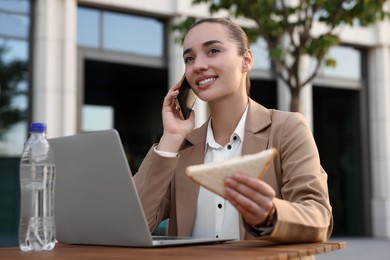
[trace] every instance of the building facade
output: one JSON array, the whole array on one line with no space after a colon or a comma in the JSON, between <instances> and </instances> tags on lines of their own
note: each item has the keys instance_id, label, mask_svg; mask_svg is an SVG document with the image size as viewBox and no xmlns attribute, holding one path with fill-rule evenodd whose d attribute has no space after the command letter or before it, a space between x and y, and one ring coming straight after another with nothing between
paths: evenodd
<instances>
[{"instance_id":1,"label":"building facade","mask_svg":"<svg viewBox=\"0 0 390 260\"><path fill-rule=\"evenodd\" d=\"M162 100L168 88L180 79L184 71L181 46L177 41L177 32L171 31L170 26L186 15L208 17L206 6L192 6L190 0L26 0L20 10L8 1L0 0L0 18L9 23L11 17L26 17L25 32L18 34L0 23L0 43L8 44L12 50L23 49L22 59L29 61L28 78L18 85L29 90L28 96L14 99L27 113L27 119L12 126L0 138L0 172L5 171L7 163L12 160L7 172L15 179L18 173L17 160L27 136L27 121L45 121L48 125L49 137L54 137L110 128L116 128L120 134L133 172L136 170L151 144L158 141L162 133L161 110ZM319 148L322 163L329 175L329 187L335 218L335 236L368 236L390 238L390 21L384 21L368 28L356 27L345 27L340 30L342 45L332 49L330 55L338 61L335 69L323 68L313 84L305 87L302 93L303 113L311 126ZM267 107L288 110L289 94L285 85L273 76L264 43L260 40L250 46L255 56L255 65L251 74L252 91L251 97ZM199 101L195 106L197 126L201 125L208 117L207 105ZM320 25L313 30L322 30Z\"/></svg>"}]
</instances>

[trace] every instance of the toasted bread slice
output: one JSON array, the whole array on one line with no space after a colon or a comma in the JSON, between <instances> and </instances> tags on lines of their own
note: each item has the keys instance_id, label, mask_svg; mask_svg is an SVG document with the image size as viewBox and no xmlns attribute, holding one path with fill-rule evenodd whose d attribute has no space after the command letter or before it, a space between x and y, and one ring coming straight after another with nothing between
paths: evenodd
<instances>
[{"instance_id":1,"label":"toasted bread slice","mask_svg":"<svg viewBox=\"0 0 390 260\"><path fill-rule=\"evenodd\" d=\"M225 198L225 186L224 181L225 177L230 176L236 173L244 173L257 178L261 179L271 164L273 159L277 155L277 151L274 147L255 154L245 155L222 162L202 164L200 165L195 165L187 167L186 172L187 176L194 182L219 195Z\"/></svg>"}]
</instances>

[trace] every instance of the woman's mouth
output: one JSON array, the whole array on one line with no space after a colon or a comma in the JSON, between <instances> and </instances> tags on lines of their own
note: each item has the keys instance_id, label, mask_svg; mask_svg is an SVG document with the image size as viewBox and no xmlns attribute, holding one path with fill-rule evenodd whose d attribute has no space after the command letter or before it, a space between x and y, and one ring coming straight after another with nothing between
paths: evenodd
<instances>
[{"instance_id":1,"label":"woman's mouth","mask_svg":"<svg viewBox=\"0 0 390 260\"><path fill-rule=\"evenodd\" d=\"M198 82L198 85L201 86L212 82L216 80L218 78L216 77L210 77L212 78L207 78L202 80Z\"/></svg>"}]
</instances>

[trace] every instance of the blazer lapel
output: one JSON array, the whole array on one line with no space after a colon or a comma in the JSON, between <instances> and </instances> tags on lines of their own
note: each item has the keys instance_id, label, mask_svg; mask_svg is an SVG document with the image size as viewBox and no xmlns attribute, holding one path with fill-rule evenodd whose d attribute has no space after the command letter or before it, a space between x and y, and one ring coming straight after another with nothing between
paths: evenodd
<instances>
[{"instance_id":1,"label":"blazer lapel","mask_svg":"<svg viewBox=\"0 0 390 260\"><path fill-rule=\"evenodd\" d=\"M242 154L252 154L267 149L269 140L269 127L271 123L271 116L269 110L260 105L253 101L254 100L249 99L249 107L248 112L245 129L245 135L244 137Z\"/></svg>"},{"instance_id":2,"label":"blazer lapel","mask_svg":"<svg viewBox=\"0 0 390 260\"><path fill-rule=\"evenodd\" d=\"M242 150L242 155L255 153L259 152L268 148L269 138L269 131L271 123L271 116L269 110L260 105L253 101L254 100L249 99L249 106L245 129L245 133ZM245 229L242 218L240 218L240 238L244 240L246 231Z\"/></svg>"},{"instance_id":3,"label":"blazer lapel","mask_svg":"<svg viewBox=\"0 0 390 260\"><path fill-rule=\"evenodd\" d=\"M177 173L184 173L182 174L176 174L175 186L176 194L177 231L179 236L190 236L192 233L192 229L195 218L197 206L199 190L200 187L189 179L185 173L186 167L190 165L200 164L204 163L205 139L208 121L203 126L195 130L186 138L188 142L187 146L180 151L180 156L182 156L183 160L178 166Z\"/></svg>"}]
</instances>

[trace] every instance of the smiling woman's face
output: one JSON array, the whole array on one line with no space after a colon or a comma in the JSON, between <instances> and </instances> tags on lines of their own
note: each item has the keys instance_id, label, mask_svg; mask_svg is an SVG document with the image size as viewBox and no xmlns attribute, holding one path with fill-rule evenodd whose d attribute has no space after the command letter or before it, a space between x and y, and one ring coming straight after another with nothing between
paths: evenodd
<instances>
[{"instance_id":1,"label":"smiling woman's face","mask_svg":"<svg viewBox=\"0 0 390 260\"><path fill-rule=\"evenodd\" d=\"M209 23L207 22L194 26L186 35L183 46L183 57L185 64L185 71L187 79L191 86L200 98L205 101L212 101L236 93L241 93L245 86L246 74L249 70L251 66L247 67L245 56L239 55L237 43L230 37L226 26L218 23Z\"/></svg>"}]
</instances>

